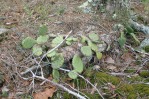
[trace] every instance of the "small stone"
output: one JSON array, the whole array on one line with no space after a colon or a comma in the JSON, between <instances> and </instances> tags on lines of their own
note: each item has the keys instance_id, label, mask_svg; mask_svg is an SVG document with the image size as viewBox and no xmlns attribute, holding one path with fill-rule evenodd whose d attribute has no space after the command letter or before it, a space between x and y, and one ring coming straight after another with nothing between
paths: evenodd
<instances>
[{"instance_id":1,"label":"small stone","mask_svg":"<svg viewBox=\"0 0 149 99\"><path fill-rule=\"evenodd\" d=\"M142 48L146 46L149 46L149 39L147 38L145 39L141 42L140 47Z\"/></svg>"},{"instance_id":2,"label":"small stone","mask_svg":"<svg viewBox=\"0 0 149 99\"><path fill-rule=\"evenodd\" d=\"M9 29L1 28L0 29L0 35L5 33L9 31Z\"/></svg>"}]
</instances>

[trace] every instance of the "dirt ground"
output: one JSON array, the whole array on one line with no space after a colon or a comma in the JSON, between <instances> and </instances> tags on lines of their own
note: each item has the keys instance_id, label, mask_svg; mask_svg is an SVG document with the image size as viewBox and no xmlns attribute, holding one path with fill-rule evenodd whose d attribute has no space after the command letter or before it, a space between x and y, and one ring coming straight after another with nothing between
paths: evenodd
<instances>
[{"instance_id":1,"label":"dirt ground","mask_svg":"<svg viewBox=\"0 0 149 99\"><path fill-rule=\"evenodd\" d=\"M56 87L51 84L47 83L41 85L42 81L37 79L34 81L30 79L26 80L22 77L29 77L30 74L23 76L19 75L28 68L32 67L37 63L34 61L40 59L40 57L34 57L30 51L22 48L21 42L25 37L29 36L35 38L37 37L37 33L40 25L45 24L47 25L49 34L58 35L62 35L66 36L69 31L74 30L72 36L77 37L81 35L87 35L94 32L100 35L107 34L106 38L102 39L106 42L106 44L111 46L110 50L101 52L103 55L101 60L92 62L94 68L91 72L102 72L110 74L110 77L117 76L120 78L122 78L120 82L130 84L133 82L133 84L138 83L140 84L148 82L149 74L145 75L145 77L139 78L135 81L136 80L128 80L128 78L140 76L141 71L149 70L149 54L144 54L133 51L132 48L135 47L130 39L127 39L127 43L126 50L120 48L117 40L120 35L119 31L113 31L113 26L120 23L120 20L114 20L106 13L83 13L78 7L86 1L84 0L24 0L0 0L0 28L8 29L7 33L0 35L0 73L1 71L0 77L2 78L0 82L1 91L0 92L2 99L32 99L33 96L36 99L41 99L42 96L36 97L36 93L43 92L42 95L46 94L46 88L51 94L51 98L53 95L53 99L58 99L56 96L60 93L60 97L63 96L62 92ZM104 98L107 99L126 99L126 97L129 99L148 99L149 89L145 89L146 93L143 93L143 97L139 94L136 98L128 98L127 95L129 94L124 94L121 92L127 92L130 88L128 90L116 92L116 88L122 88L116 85L108 78L112 82L107 83L110 85L103 84L100 88L106 88L110 91L106 91L110 98ZM141 2L139 6L137 2L134 2L133 5L136 13L141 15L145 15L144 10L144 6ZM70 78L63 77L65 78L59 83L72 86L74 88L79 89L78 85L70 80ZM81 91L91 93L92 87L87 85L85 81L86 87L79 90ZM137 34L140 41L144 39L146 35L142 34ZM63 97L59 99L70 99L73 97L65 95L67 98ZM52 76L48 74L47 78L52 80ZM86 75L86 71L90 69L86 69L82 75ZM92 84L98 84L97 80ZM90 76L85 79L91 80ZM74 45L73 47L78 47L78 45ZM123 94L118 98L119 94ZM98 97L93 99L99 99L99 95ZM92 95L96 94L94 91ZM85 68L90 67L89 65Z\"/></svg>"}]
</instances>

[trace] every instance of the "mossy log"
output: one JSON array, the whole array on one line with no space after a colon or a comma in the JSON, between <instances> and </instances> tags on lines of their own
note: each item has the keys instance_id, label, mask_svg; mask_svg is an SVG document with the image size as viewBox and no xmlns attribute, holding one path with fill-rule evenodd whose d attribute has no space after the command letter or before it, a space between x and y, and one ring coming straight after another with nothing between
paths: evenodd
<instances>
[{"instance_id":1,"label":"mossy log","mask_svg":"<svg viewBox=\"0 0 149 99\"><path fill-rule=\"evenodd\" d=\"M146 38L141 42L140 47L141 48L143 48L147 53L149 49L148 50L149 42L149 26L144 26L143 24L139 24L139 23L132 21L134 20L129 20L129 22L133 28L137 30L138 31L143 32L146 36Z\"/></svg>"},{"instance_id":2,"label":"mossy log","mask_svg":"<svg viewBox=\"0 0 149 99\"><path fill-rule=\"evenodd\" d=\"M134 20L129 20L129 22L133 28L137 30L138 31L145 33L147 35L149 35L149 26L144 26L146 25L140 24L139 23L132 21Z\"/></svg>"}]
</instances>

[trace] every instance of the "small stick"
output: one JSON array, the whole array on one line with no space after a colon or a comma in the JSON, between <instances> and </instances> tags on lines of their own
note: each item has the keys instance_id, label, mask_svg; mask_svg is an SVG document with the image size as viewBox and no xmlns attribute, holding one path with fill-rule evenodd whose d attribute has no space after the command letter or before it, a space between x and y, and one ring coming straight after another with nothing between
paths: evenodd
<instances>
[{"instance_id":1,"label":"small stick","mask_svg":"<svg viewBox=\"0 0 149 99\"><path fill-rule=\"evenodd\" d=\"M35 78L43 80L49 82L58 87L62 89L75 96L79 98L80 99L86 99L86 98L78 93L72 91L65 87L60 84L53 82L52 81L40 76L35 76Z\"/></svg>"},{"instance_id":2,"label":"small stick","mask_svg":"<svg viewBox=\"0 0 149 99\"><path fill-rule=\"evenodd\" d=\"M40 64L44 57L46 57L47 54L55 50L61 46L66 40L70 35L72 32L72 30L71 30L62 42L52 49L48 51L43 55L38 64L40 65Z\"/></svg>"},{"instance_id":3,"label":"small stick","mask_svg":"<svg viewBox=\"0 0 149 99\"><path fill-rule=\"evenodd\" d=\"M40 67L42 66L40 65L42 60L43 60L44 56L45 58L47 54L55 50L61 46L66 40L70 35L72 32L72 30L71 30L62 42L52 49L46 52L42 57L38 63L38 65L30 68L21 73L21 75L23 75L27 73Z\"/></svg>"},{"instance_id":4,"label":"small stick","mask_svg":"<svg viewBox=\"0 0 149 99\"><path fill-rule=\"evenodd\" d=\"M98 89L97 90L96 86L93 85L90 81L86 79L81 75L78 74L78 73L76 74L80 77L92 86L98 93L101 97L103 99L104 99L103 95L102 95ZM69 72L71 71L66 69L60 68L58 69L68 72Z\"/></svg>"}]
</instances>

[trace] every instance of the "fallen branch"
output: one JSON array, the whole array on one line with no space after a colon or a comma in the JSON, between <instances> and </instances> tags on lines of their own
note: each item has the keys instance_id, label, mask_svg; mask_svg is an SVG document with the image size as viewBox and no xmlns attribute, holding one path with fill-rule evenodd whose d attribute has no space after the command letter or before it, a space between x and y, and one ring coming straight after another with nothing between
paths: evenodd
<instances>
[{"instance_id":1,"label":"fallen branch","mask_svg":"<svg viewBox=\"0 0 149 99\"><path fill-rule=\"evenodd\" d=\"M40 76L34 76L35 78L43 80L48 82L60 88L73 95L79 98L80 99L88 99L78 93L74 92L63 86L57 83L53 82L52 81Z\"/></svg>"},{"instance_id":2,"label":"fallen branch","mask_svg":"<svg viewBox=\"0 0 149 99\"><path fill-rule=\"evenodd\" d=\"M41 63L43 59L44 58L45 58L47 54L59 48L66 40L68 38L72 32L72 30L71 30L62 42L52 49L48 51L42 56L40 60L37 64L39 65L35 66L34 66L28 69L21 73L21 75L24 75L31 71L35 70L36 69L41 68L41 72L42 70ZM43 74L42 73L42 75L43 75Z\"/></svg>"},{"instance_id":3,"label":"fallen branch","mask_svg":"<svg viewBox=\"0 0 149 99\"><path fill-rule=\"evenodd\" d=\"M125 45L125 46L134 52L137 52L142 54L147 55L149 56L149 53L142 52L138 50L137 50L132 47L128 45Z\"/></svg>"},{"instance_id":4,"label":"fallen branch","mask_svg":"<svg viewBox=\"0 0 149 99\"><path fill-rule=\"evenodd\" d=\"M143 24L139 24L139 23L132 21L134 20L129 20L129 22L133 28L137 30L138 31L143 32L146 36L146 37L141 43L139 47L142 49L143 48L147 46L149 46L149 26L144 26Z\"/></svg>"},{"instance_id":5,"label":"fallen branch","mask_svg":"<svg viewBox=\"0 0 149 99\"><path fill-rule=\"evenodd\" d=\"M142 32L148 35L149 35L149 26L144 26L143 24L139 24L139 23L132 21L134 20L129 20L129 22L132 26L134 28L138 31Z\"/></svg>"},{"instance_id":6,"label":"fallen branch","mask_svg":"<svg viewBox=\"0 0 149 99\"><path fill-rule=\"evenodd\" d=\"M44 57L46 57L47 54L50 53L55 50L59 48L66 40L70 35L72 32L72 30L71 30L62 42L52 49L48 51L43 55L38 64L40 65L40 64Z\"/></svg>"},{"instance_id":7,"label":"fallen branch","mask_svg":"<svg viewBox=\"0 0 149 99\"><path fill-rule=\"evenodd\" d=\"M24 75L28 73L29 73L29 72L39 68L40 66L33 65L35 66L33 66L30 68L28 68L24 71L19 74ZM50 64L51 63L43 65L41 67L44 67Z\"/></svg>"},{"instance_id":8,"label":"fallen branch","mask_svg":"<svg viewBox=\"0 0 149 99\"><path fill-rule=\"evenodd\" d=\"M108 73L115 76L130 76L125 73L119 73L111 72L113 73Z\"/></svg>"},{"instance_id":9,"label":"fallen branch","mask_svg":"<svg viewBox=\"0 0 149 99\"><path fill-rule=\"evenodd\" d=\"M81 75L78 74L78 73L76 74L80 77L92 86L98 93L101 97L103 99L104 99L103 95L102 95L98 89L97 90L96 86L93 85L90 81L86 79ZM60 68L58 69L68 72L69 72L71 71L66 69Z\"/></svg>"},{"instance_id":10,"label":"fallen branch","mask_svg":"<svg viewBox=\"0 0 149 99\"><path fill-rule=\"evenodd\" d=\"M34 80L35 78L38 79L43 80L44 84L46 82L48 82L54 85L55 86L56 86L71 94L79 98L79 99L88 99L86 98L85 98L86 96L85 97L83 96L79 94L79 91L78 93L71 90L62 85L57 83L45 78L42 76L38 76L34 74L31 70L29 70L32 75L32 77L29 77L33 79L32 83L34 84ZM28 80L28 78L27 78L23 80ZM23 78L22 75L21 78ZM33 84L33 86L34 86L34 85Z\"/></svg>"}]
</instances>

